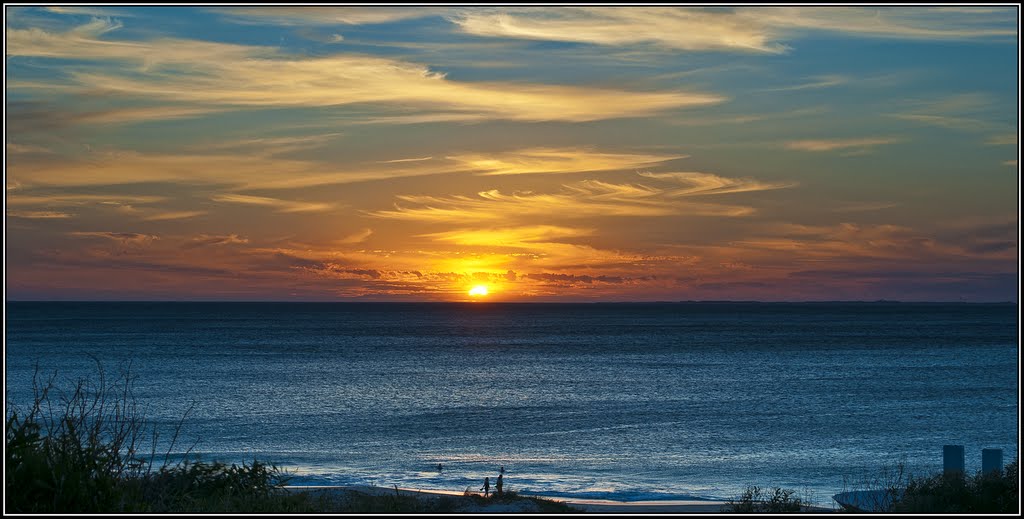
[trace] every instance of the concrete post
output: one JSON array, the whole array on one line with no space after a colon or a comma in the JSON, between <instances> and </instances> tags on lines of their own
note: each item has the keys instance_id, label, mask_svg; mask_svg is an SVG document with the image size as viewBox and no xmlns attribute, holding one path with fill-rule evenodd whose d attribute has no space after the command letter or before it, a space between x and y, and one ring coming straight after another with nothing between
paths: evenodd
<instances>
[{"instance_id":1,"label":"concrete post","mask_svg":"<svg viewBox=\"0 0 1024 519\"><path fill-rule=\"evenodd\" d=\"M982 450L982 470L983 474L995 473L997 475L1001 475L1003 468L1002 449L986 448Z\"/></svg>"},{"instance_id":2,"label":"concrete post","mask_svg":"<svg viewBox=\"0 0 1024 519\"><path fill-rule=\"evenodd\" d=\"M944 445L943 450L944 473L947 475L953 475L958 473L961 477L965 472L965 453L963 445Z\"/></svg>"}]
</instances>

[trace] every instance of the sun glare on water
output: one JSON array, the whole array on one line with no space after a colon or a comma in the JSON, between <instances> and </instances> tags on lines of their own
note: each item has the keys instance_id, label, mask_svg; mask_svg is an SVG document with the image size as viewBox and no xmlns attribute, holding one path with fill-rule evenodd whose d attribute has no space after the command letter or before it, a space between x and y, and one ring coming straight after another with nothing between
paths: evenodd
<instances>
[{"instance_id":1,"label":"sun glare on water","mask_svg":"<svg viewBox=\"0 0 1024 519\"><path fill-rule=\"evenodd\" d=\"M478 285L471 288L468 292L470 296L475 297L482 297L488 295L488 290L486 286Z\"/></svg>"}]
</instances>

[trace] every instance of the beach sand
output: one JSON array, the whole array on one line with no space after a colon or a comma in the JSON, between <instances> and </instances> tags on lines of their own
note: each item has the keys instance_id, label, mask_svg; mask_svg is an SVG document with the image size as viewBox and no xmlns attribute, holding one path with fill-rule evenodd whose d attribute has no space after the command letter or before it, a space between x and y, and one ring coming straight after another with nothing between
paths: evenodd
<instances>
[{"instance_id":1,"label":"beach sand","mask_svg":"<svg viewBox=\"0 0 1024 519\"><path fill-rule=\"evenodd\" d=\"M563 498L551 496L536 496L548 500L562 502L572 507L579 509L580 513L595 514L694 514L721 513L726 501L701 500L672 500L636 501L627 502L606 500ZM324 495L332 499L343 500L352 492L376 495L394 494L397 489L371 486L293 486L285 488L291 491L309 492ZM480 506L467 499L464 507L460 507L458 511L468 513L491 513L508 514L536 512L535 504L526 500L509 503L491 503L486 506ZM396 491L401 495L414 496L421 499L462 498L463 492L457 491L421 490L400 488ZM832 513L833 509L817 507L808 511L812 513ZM526 494L519 494L524 497L532 497Z\"/></svg>"}]
</instances>

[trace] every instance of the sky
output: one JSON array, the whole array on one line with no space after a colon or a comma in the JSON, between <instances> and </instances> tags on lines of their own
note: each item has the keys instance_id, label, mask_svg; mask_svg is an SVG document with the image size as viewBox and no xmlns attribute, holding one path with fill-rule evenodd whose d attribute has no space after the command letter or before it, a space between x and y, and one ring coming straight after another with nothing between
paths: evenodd
<instances>
[{"instance_id":1,"label":"sky","mask_svg":"<svg viewBox=\"0 0 1024 519\"><path fill-rule=\"evenodd\" d=\"M822 300L1017 301L1019 273L1019 6L797 7L305 6L7 6L6 11L5 271L7 300L536 301ZM476 285L487 287L487 296L468 295Z\"/></svg>"}]
</instances>

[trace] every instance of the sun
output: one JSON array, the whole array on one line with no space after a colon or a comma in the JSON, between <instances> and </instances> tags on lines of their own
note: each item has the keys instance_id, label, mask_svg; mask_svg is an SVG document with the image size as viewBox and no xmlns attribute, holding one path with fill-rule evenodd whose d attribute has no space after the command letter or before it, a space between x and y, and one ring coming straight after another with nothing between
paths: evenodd
<instances>
[{"instance_id":1,"label":"sun","mask_svg":"<svg viewBox=\"0 0 1024 519\"><path fill-rule=\"evenodd\" d=\"M483 285L476 285L469 290L468 294L473 297L482 297L488 295L488 288Z\"/></svg>"}]
</instances>

